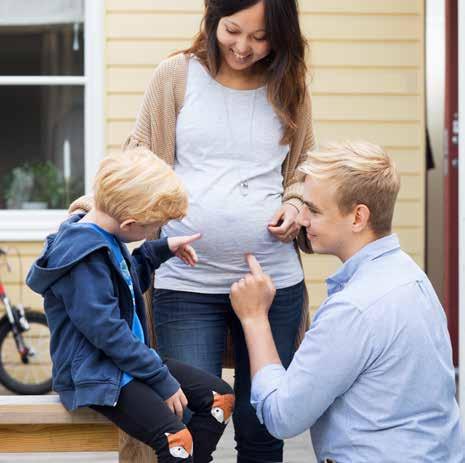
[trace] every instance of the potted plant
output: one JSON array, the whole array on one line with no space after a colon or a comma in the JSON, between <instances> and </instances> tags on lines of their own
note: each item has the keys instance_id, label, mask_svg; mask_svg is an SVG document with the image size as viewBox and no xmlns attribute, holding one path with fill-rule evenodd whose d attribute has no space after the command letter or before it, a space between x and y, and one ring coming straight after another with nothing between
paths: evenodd
<instances>
[{"instance_id":1,"label":"potted plant","mask_svg":"<svg viewBox=\"0 0 465 463\"><path fill-rule=\"evenodd\" d=\"M13 169L6 180L6 185L4 193L7 207L11 209L58 209L66 207L67 188L63 176L53 163L49 161L42 162L26 163Z\"/></svg>"}]
</instances>

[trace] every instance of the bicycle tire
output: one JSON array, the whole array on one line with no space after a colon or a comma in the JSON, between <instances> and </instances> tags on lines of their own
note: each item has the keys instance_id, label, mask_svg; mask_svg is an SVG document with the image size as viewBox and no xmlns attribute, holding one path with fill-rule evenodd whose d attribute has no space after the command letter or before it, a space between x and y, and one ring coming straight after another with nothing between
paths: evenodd
<instances>
[{"instance_id":1,"label":"bicycle tire","mask_svg":"<svg viewBox=\"0 0 465 463\"><path fill-rule=\"evenodd\" d=\"M34 384L27 384L16 379L9 374L4 364L2 352L4 352L5 344L9 334L12 333L10 324L7 319L4 319L2 323L0 323L0 383L13 393L24 395L39 395L49 393L52 389L51 366L50 364L50 377L42 382ZM48 326L45 314L37 311L26 310L26 317L32 328L36 324L45 325L48 329ZM32 363L31 368L35 367Z\"/></svg>"}]
</instances>

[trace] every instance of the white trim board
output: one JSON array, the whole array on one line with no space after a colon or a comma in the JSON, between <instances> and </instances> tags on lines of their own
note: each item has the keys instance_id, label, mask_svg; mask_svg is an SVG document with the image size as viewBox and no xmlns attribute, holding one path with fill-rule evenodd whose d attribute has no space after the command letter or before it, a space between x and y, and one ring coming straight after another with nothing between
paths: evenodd
<instances>
[{"instance_id":1,"label":"white trim board","mask_svg":"<svg viewBox=\"0 0 465 463\"><path fill-rule=\"evenodd\" d=\"M26 241L43 241L47 235L57 230L59 225L67 216L67 212L63 210L49 210L39 211L31 210L26 212L22 210L0 210L0 241L11 241L15 242Z\"/></svg>"},{"instance_id":2,"label":"white trim board","mask_svg":"<svg viewBox=\"0 0 465 463\"><path fill-rule=\"evenodd\" d=\"M85 16L86 38L85 61L84 65L87 82L85 96L85 192L91 192L93 179L100 161L104 157L105 147L105 122L104 97L105 83L104 79L105 71L105 30L104 23L105 13L104 0L85 0Z\"/></svg>"},{"instance_id":3,"label":"white trim board","mask_svg":"<svg viewBox=\"0 0 465 463\"><path fill-rule=\"evenodd\" d=\"M85 85L87 80L85 76L0 76L0 86L18 86L37 85L48 86L81 85Z\"/></svg>"}]
</instances>

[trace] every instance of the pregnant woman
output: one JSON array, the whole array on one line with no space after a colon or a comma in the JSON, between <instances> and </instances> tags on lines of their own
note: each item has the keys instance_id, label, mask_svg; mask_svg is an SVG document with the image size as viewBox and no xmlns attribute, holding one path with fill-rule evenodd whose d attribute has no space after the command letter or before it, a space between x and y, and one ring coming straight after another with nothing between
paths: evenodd
<instances>
[{"instance_id":1,"label":"pregnant woman","mask_svg":"<svg viewBox=\"0 0 465 463\"><path fill-rule=\"evenodd\" d=\"M230 286L247 272L244 253L253 253L273 280L278 290L270 312L271 327L282 362L286 367L292 358L301 320L304 297L303 271L293 242L299 230L295 221L301 205L301 185L295 176L296 168L313 144L310 97L306 88L305 41L300 31L296 0L207 0L201 32L189 49L163 62L157 69L149 86L134 130L127 143L131 146L144 144L161 157L171 141L170 162L183 181L189 194L189 211L186 219L171 222L162 229L162 236L180 236L201 232L204 238L195 244L199 260L196 268L191 268L178 259L173 259L162 265L156 274L153 307L158 348L162 355L180 360L220 376L228 325L232 331L236 367L235 376L236 408L233 416L239 463L282 462L283 442L273 438L259 422L250 403L250 376L248 355L241 327L230 306L229 295ZM172 119L168 110L175 106Z\"/></svg>"},{"instance_id":2,"label":"pregnant woman","mask_svg":"<svg viewBox=\"0 0 465 463\"><path fill-rule=\"evenodd\" d=\"M250 403L250 378L248 354L240 323L233 313L229 298L230 286L247 272L244 254L253 253L274 282L277 292L269 315L275 341L283 364L287 366L292 358L300 327L305 326L304 297L305 291L303 271L294 242L299 230L296 219L302 204L302 185L296 174L297 167L304 160L306 151L314 146L310 96L306 87L305 40L300 30L296 0L207 0L201 31L190 48L174 55L158 66L147 88L135 128L126 142L126 147L146 146L172 166L183 181L189 195L189 212L183 220L170 222L161 230L162 236L190 235L201 231L203 238L195 244L199 262L194 269L175 258L167 262L156 271L153 310L158 350L163 356L178 359L220 376L228 329L231 329L234 350L236 406L233 416L239 463L283 462L283 443L271 436L259 422Z\"/></svg>"}]
</instances>

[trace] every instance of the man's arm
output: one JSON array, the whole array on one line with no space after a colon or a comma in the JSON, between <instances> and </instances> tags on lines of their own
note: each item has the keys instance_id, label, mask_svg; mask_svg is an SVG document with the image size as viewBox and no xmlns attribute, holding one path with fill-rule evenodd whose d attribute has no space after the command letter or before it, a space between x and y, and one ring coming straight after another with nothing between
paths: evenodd
<instances>
[{"instance_id":1,"label":"man's arm","mask_svg":"<svg viewBox=\"0 0 465 463\"><path fill-rule=\"evenodd\" d=\"M238 282L232 285L230 297L233 307L241 322L243 329L249 353L251 376L254 377L255 373L268 364L282 364L278 354L272 335L268 317L268 313L276 292L271 278L263 272L255 257L251 255L247 255L246 257L251 273L247 275Z\"/></svg>"},{"instance_id":2,"label":"man's arm","mask_svg":"<svg viewBox=\"0 0 465 463\"><path fill-rule=\"evenodd\" d=\"M264 423L271 434L284 438L295 436L309 429L337 399L345 394L375 358L374 345L370 330L363 314L349 304L329 301L319 311L287 370L275 365L267 365L253 377L251 400L256 409L259 419Z\"/></svg>"},{"instance_id":3,"label":"man's arm","mask_svg":"<svg viewBox=\"0 0 465 463\"><path fill-rule=\"evenodd\" d=\"M278 352L277 352L275 344L268 319L263 321L247 322L242 325L245 336L249 354L250 362L251 377L253 378L257 372L261 370L264 367L271 364L282 365Z\"/></svg>"},{"instance_id":4,"label":"man's arm","mask_svg":"<svg viewBox=\"0 0 465 463\"><path fill-rule=\"evenodd\" d=\"M252 389L251 400L257 411L257 416L271 434L279 438L288 438L309 429L315 422L337 398L346 392L371 361L373 348L371 338L362 313L349 304L329 302L321 308L313 321L312 325L287 371L281 365L271 333L268 317L268 311L275 293L269 286L257 283L256 278L263 279L254 258L248 257L252 273L232 288L231 295L232 304L242 324L249 352L252 380Z\"/></svg>"}]
</instances>

